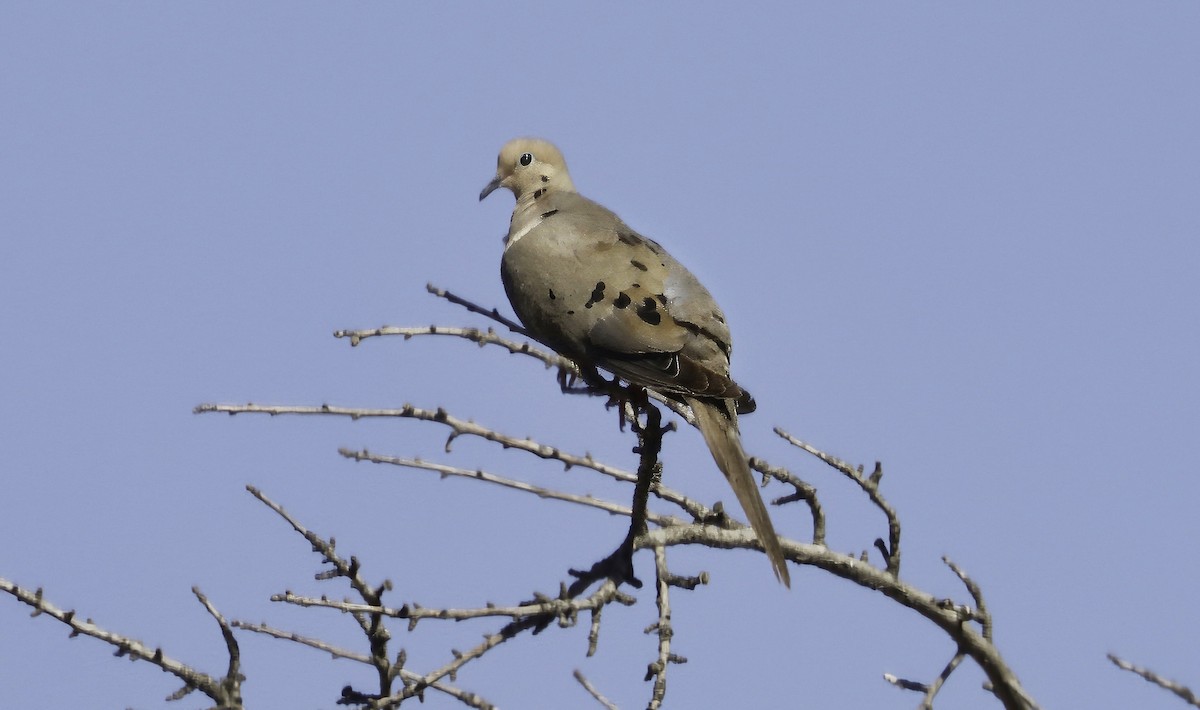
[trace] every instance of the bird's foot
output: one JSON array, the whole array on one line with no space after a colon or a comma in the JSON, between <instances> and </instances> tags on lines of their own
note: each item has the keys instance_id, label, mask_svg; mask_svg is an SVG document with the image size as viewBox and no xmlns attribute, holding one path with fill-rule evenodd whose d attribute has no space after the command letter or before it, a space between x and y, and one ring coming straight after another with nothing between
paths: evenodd
<instances>
[{"instance_id":1,"label":"bird's foot","mask_svg":"<svg viewBox=\"0 0 1200 710\"><path fill-rule=\"evenodd\" d=\"M565 394L573 394L591 396L608 395L617 380L608 381L593 367L589 368L580 365L578 374L562 368L558 371L557 378L561 391Z\"/></svg>"},{"instance_id":2,"label":"bird's foot","mask_svg":"<svg viewBox=\"0 0 1200 710\"><path fill-rule=\"evenodd\" d=\"M613 553L597 562L589 570L580 570L572 569L568 570L569 574L577 579L568 587L568 596L575 598L594 583L601 580L608 579L619 585L626 584L638 589L642 588L642 582L633 575L633 549L632 538L627 538Z\"/></svg>"}]
</instances>

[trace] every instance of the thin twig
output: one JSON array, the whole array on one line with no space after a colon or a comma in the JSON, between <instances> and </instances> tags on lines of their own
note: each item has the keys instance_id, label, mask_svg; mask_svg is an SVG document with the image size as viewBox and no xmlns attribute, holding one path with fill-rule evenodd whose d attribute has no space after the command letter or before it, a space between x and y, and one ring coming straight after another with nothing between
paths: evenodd
<instances>
[{"instance_id":1,"label":"thin twig","mask_svg":"<svg viewBox=\"0 0 1200 710\"><path fill-rule=\"evenodd\" d=\"M965 654L961 652L957 652L947 664L939 675L929 687L925 694L921 704L918 710L933 710L933 702L935 697L953 672L961 663L965 659Z\"/></svg>"},{"instance_id":2,"label":"thin twig","mask_svg":"<svg viewBox=\"0 0 1200 710\"><path fill-rule=\"evenodd\" d=\"M800 479L784 467L772 465L758 457L752 457L749 462L751 468L763 474L774 478L794 488L796 493L772 501L776 506L796 500L804 500L809 507L813 520L813 543L818 544L825 544L826 526L824 512L817 496L816 488L810 484Z\"/></svg>"},{"instance_id":3,"label":"thin twig","mask_svg":"<svg viewBox=\"0 0 1200 710\"><path fill-rule=\"evenodd\" d=\"M449 454L453 441L460 436L476 437L499 444L506 449L510 448L533 454L543 459L561 461L568 470L576 466L593 470L620 481L627 482L637 481L634 473L596 461L590 455L578 456L528 438L519 438L501 433L494 429L456 417L443 408L429 409L406 404L398 408L359 408L324 404L317 406L303 405L213 404L200 404L194 409L194 413L263 414L271 415L330 416L348 417L353 420L372 418L407 418L444 425L452 431L443 448Z\"/></svg>"},{"instance_id":4,"label":"thin twig","mask_svg":"<svg viewBox=\"0 0 1200 710\"><path fill-rule=\"evenodd\" d=\"M426 687L446 676L452 679L462 666L485 655L486 653L526 630L542 628L532 617L527 622L518 624L512 623L506 625L499 632L485 635L483 642L465 652L452 651L454 659L441 667L410 682L406 681L404 689L389 696L372 700L368 706L374 710L380 710L397 706L406 699L420 695ZM600 586L592 595L591 603L602 606L617 599L620 595L616 585L610 582Z\"/></svg>"},{"instance_id":5,"label":"thin twig","mask_svg":"<svg viewBox=\"0 0 1200 710\"><path fill-rule=\"evenodd\" d=\"M671 643L673 636L669 591L671 575L667 569L665 547L656 545L654 552L656 575L656 592L658 620L647 632L656 632L658 640L658 652L656 660L648 665L646 680L654 679L653 688L648 710L658 710L662 705L666 694L667 666L672 662L683 662L671 655Z\"/></svg>"},{"instance_id":6,"label":"thin twig","mask_svg":"<svg viewBox=\"0 0 1200 710\"><path fill-rule=\"evenodd\" d=\"M330 655L333 659L344 659L372 666L372 659L369 654L359 653L338 647L320 639L306 636L293 632L277 629L265 623L258 623L236 620L230 623L237 628L306 646Z\"/></svg>"},{"instance_id":7,"label":"thin twig","mask_svg":"<svg viewBox=\"0 0 1200 710\"><path fill-rule=\"evenodd\" d=\"M350 660L373 666L373 660L371 656L338 648L321 640L274 628L266 624L258 624L247 622L235 621L231 624L238 628L307 646L329 654L334 658ZM455 698L470 707L489 710L495 707L476 694L441 682L429 683L429 687ZM417 682L423 677L419 674L411 671L400 669L399 676L407 682Z\"/></svg>"},{"instance_id":8,"label":"thin twig","mask_svg":"<svg viewBox=\"0 0 1200 710\"><path fill-rule=\"evenodd\" d=\"M1149 682L1171 692L1189 704L1195 707L1200 707L1200 699L1190 688L1179 683L1165 678L1152 670L1131 663L1109 652L1106 657L1117 667L1135 674Z\"/></svg>"},{"instance_id":9,"label":"thin twig","mask_svg":"<svg viewBox=\"0 0 1200 710\"><path fill-rule=\"evenodd\" d=\"M584 676L580 670L576 669L573 674L573 676L593 698L603 706L607 710L618 710L618 707L598 691L588 679Z\"/></svg>"},{"instance_id":10,"label":"thin twig","mask_svg":"<svg viewBox=\"0 0 1200 710\"><path fill-rule=\"evenodd\" d=\"M443 408L428 409L406 404L399 408L355 408L324 404L319 406L301 405L218 404L207 403L195 406L194 413L250 414L348 417L353 420L368 418L408 418L445 425L451 431L444 448L449 453L452 442L460 436L476 437L499 444L504 448L527 452L543 459L560 461L567 470L576 467L590 469L622 482L636 482L637 477L635 473L597 461L589 454L582 455L572 454L556 447L540 443L530 438L518 438L452 415ZM677 506L695 520L705 520L713 514L710 508L657 481L653 489L656 497Z\"/></svg>"},{"instance_id":11,"label":"thin twig","mask_svg":"<svg viewBox=\"0 0 1200 710\"><path fill-rule=\"evenodd\" d=\"M899 688L923 693L923 699L917 710L932 710L934 699L949 677L966 656L961 652L957 652L947 664L933 683L927 684L902 678L889 673L884 674L884 680Z\"/></svg>"},{"instance_id":12,"label":"thin twig","mask_svg":"<svg viewBox=\"0 0 1200 710\"><path fill-rule=\"evenodd\" d=\"M78 620L75 610L62 610L44 598L42 588L32 591L0 577L0 590L8 593L34 609L32 616L46 614L71 628L70 636L85 635L98 639L116 648L116 655L146 661L175 676L185 684L182 688L169 696L168 700L182 698L196 689L215 702L219 710L240 710L242 706L240 691L241 676L236 658L231 655L229 668L233 675L217 679L168 656L159 648L152 649L139 641L103 629L90 620ZM221 617L202 594L196 593L203 604L218 620L224 636L228 630ZM227 649L231 648L230 637L226 636ZM236 642L231 646L236 654Z\"/></svg>"},{"instance_id":13,"label":"thin twig","mask_svg":"<svg viewBox=\"0 0 1200 710\"><path fill-rule=\"evenodd\" d=\"M900 523L894 508L886 501L879 489L879 483L882 477L882 466L878 461L871 476L864 476L862 467L855 467L840 459L825 453L791 435L779 427L775 427L774 432L789 443L817 457L855 482L868 496L874 505L882 511L887 519L889 532L889 541L885 548L881 540L876 540L885 558L885 566L890 575L898 576L900 567Z\"/></svg>"},{"instance_id":14,"label":"thin twig","mask_svg":"<svg viewBox=\"0 0 1200 710\"><path fill-rule=\"evenodd\" d=\"M970 625L964 623L963 608L914 587L883 570L852 556L835 552L826 547L783 539L781 543L788 559L802 565L811 565L866 588L873 589L930 620L959 644L960 650L972 658L989 679L994 693L1007 710L1036 710L1037 704L1027 693L996 647ZM755 549L756 538L750 530L731 530L709 525L696 524L655 529L635 541L637 549L652 548L658 545L698 544L711 548Z\"/></svg>"},{"instance_id":15,"label":"thin twig","mask_svg":"<svg viewBox=\"0 0 1200 710\"><path fill-rule=\"evenodd\" d=\"M531 346L528 342L512 340L499 335L491 328L484 330L478 328L430 325L426 326L408 326L404 327L383 325L375 328L361 329L340 329L333 332L334 337L340 339L349 339L352 347L357 346L364 340L375 337L392 336L400 336L407 340L415 337L428 336L442 336L466 339L481 346L494 345L508 350L510 354L528 355L543 362L547 368L557 366L569 369L574 365L571 361L556 354L544 351Z\"/></svg>"},{"instance_id":16,"label":"thin twig","mask_svg":"<svg viewBox=\"0 0 1200 710\"><path fill-rule=\"evenodd\" d=\"M242 703L241 692L241 682L245 679L240 670L240 652L238 644L230 625L223 616L203 593L198 586L192 586L192 592L218 624L224 640L229 660L225 676L220 679L225 695L231 704L240 707Z\"/></svg>"},{"instance_id":17,"label":"thin twig","mask_svg":"<svg viewBox=\"0 0 1200 710\"><path fill-rule=\"evenodd\" d=\"M389 456L373 454L365 450L355 451L340 447L338 453L347 458L357 461L364 461L433 471L439 473L443 478L451 476L478 480L533 494L546 499L565 501L602 510L614 515L631 516L633 511L630 507L584 495L569 494L492 474L479 469L471 470L424 461L420 459ZM669 516L650 513L648 518L657 525L685 524L680 519Z\"/></svg>"},{"instance_id":18,"label":"thin twig","mask_svg":"<svg viewBox=\"0 0 1200 710\"><path fill-rule=\"evenodd\" d=\"M427 283L426 289L429 293L465 308L471 312L483 315L503 325L516 333L529 337L533 337L526 329L519 324L501 315L496 308L486 309L468 300L462 298L448 291L435 286L431 283Z\"/></svg>"},{"instance_id":19,"label":"thin twig","mask_svg":"<svg viewBox=\"0 0 1200 710\"><path fill-rule=\"evenodd\" d=\"M429 608L413 603L408 603L399 608L385 606L381 607L323 598L305 597L286 592L282 594L272 595L271 600L307 607L327 608L350 613L375 613L392 618L405 619L414 622L426 619L460 621L473 619L505 617L515 619L522 619L530 616L547 615L565 617L598 608L601 602L622 601L618 599L600 599L592 597L574 599L564 598L544 598L532 603L504 607L492 606L469 609Z\"/></svg>"},{"instance_id":20,"label":"thin twig","mask_svg":"<svg viewBox=\"0 0 1200 710\"><path fill-rule=\"evenodd\" d=\"M971 614L971 618L980 623L982 636L989 641L993 642L993 629L991 615L983 596L982 589L973 579L968 576L964 570L947 556L943 556L942 560L962 582L974 600L976 607Z\"/></svg>"},{"instance_id":21,"label":"thin twig","mask_svg":"<svg viewBox=\"0 0 1200 710\"><path fill-rule=\"evenodd\" d=\"M455 659L429 674L404 677L405 689L369 702L370 707L391 707L410 697L421 696L425 687L448 675L452 680L460 667L525 630L538 633L556 618L561 626L574 624L581 608L593 613L587 652L595 652L602 610L608 602L620 598L619 582L632 580L632 550L654 548L661 604L673 578L665 569L665 547L677 544L702 544L712 548L756 548L753 533L733 521L724 522L705 508L676 502L697 522L689 524L670 518L670 525L647 531L645 520L661 525L661 518L646 514L645 504L650 490L666 497L658 481L658 453L662 441L648 441L647 431L662 435L656 412L643 398L636 403L632 419L637 430L639 412L647 412L646 431L639 431L639 473L632 507L615 509L590 497L569 495L488 474L424 462L343 450L343 455L434 470L444 475L464 476L631 516L630 534L617 552L593 568L607 574L576 573L576 582L553 599L540 595L533 601L504 609L470 610L426 610L413 603L397 611L369 601L363 605L286 596L287 602L335 608L375 619L407 611L411 626L419 618L452 618L507 617L513 620L467 653L454 652ZM900 526L895 511L880 492L881 465L868 474L777 429L782 438L816 456L855 482L888 519L888 542L875 541L886 561L883 570L850 556L832 552L820 544L806 545L792 541L783 541L790 560L817 567L879 592L932 620L958 643L958 651L937 682L923 688L929 702L964 657L970 656L986 674L992 690L1008 710L1037 708L991 642L991 624L978 585L947 560L974 598L977 610L921 592L899 580ZM559 369L560 385L571 391L576 376L588 385L572 389L593 395L607 395L613 401L629 407L640 388L623 388L616 378L605 380L591 367L583 368L531 346L502 338L491 331L430 327L418 328L383 328L366 331L338 331L355 345L367 336L396 335L406 338L430 335L453 336L531 356ZM267 408L202 405L197 411L339 414L345 416L404 416L442 423L451 428L446 450L457 436L469 434L563 462L566 467L589 464L532 441L506 438L472 424L451 419L443 410L354 410L334 408ZM785 471L764 464L756 469L792 484L797 493L779 500L807 500L814 516L814 542L823 543L825 521L813 488ZM661 705L666 663L680 661L669 652L670 620L660 605L659 634L659 672L650 707ZM429 292L528 336L519 323L430 284ZM604 582L591 597L606 596L591 606L575 603L585 587L603 577ZM678 402L650 394L692 423L690 412ZM617 563L629 565L627 577L612 573Z\"/></svg>"},{"instance_id":22,"label":"thin twig","mask_svg":"<svg viewBox=\"0 0 1200 710\"><path fill-rule=\"evenodd\" d=\"M245 486L250 493L290 524L293 529L302 535L333 569L318 575L318 579L327 579L333 577L342 577L347 579L351 587L370 607L383 607L382 594L391 588L391 582L386 580L378 586L372 586L361 576L359 560L353 556L347 560L338 555L332 538L327 541L302 525L279 504L274 502L254 486ZM392 681L396 674L389 657L388 646L391 634L382 622L382 615L372 612L369 613L351 613L366 637L371 650L371 662L377 673L380 695L390 695Z\"/></svg>"}]
</instances>

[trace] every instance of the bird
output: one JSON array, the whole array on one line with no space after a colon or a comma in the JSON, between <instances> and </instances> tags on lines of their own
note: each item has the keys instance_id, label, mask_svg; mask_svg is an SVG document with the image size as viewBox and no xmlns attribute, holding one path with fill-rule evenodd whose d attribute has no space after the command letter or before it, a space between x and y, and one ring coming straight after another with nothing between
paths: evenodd
<instances>
[{"instance_id":1,"label":"bird","mask_svg":"<svg viewBox=\"0 0 1200 710\"><path fill-rule=\"evenodd\" d=\"M516 199L501 259L502 282L512 307L530 335L571 360L607 370L622 379L688 405L711 454L730 485L768 557L776 578L790 588L790 577L782 548L752 472L740 438L737 415L754 411L754 399L730 377L731 334L722 310L702 283L658 243L636 232L611 210L577 192L560 149L540 138L516 138L505 143L498 154L496 176L480 191L480 202L499 188L508 188Z\"/></svg>"}]
</instances>

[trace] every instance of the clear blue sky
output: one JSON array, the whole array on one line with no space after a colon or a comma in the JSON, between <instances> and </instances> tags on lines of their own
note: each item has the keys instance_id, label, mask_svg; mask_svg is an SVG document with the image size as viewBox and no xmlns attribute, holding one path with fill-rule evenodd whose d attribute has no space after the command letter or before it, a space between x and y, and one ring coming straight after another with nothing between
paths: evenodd
<instances>
[{"instance_id":1,"label":"clear blue sky","mask_svg":"<svg viewBox=\"0 0 1200 710\"><path fill-rule=\"evenodd\" d=\"M856 553L885 531L879 516L834 473L773 438L775 424L849 461L885 463L885 490L904 520L904 578L933 593L967 597L938 559L949 554L980 581L995 616L997 643L1033 695L1048 707L1180 707L1178 701L1107 664L1110 650L1200 687L1196 566L1200 360L1200 3L799 4L750 10L719 4L583 10L560 4L77 3L4 2L0 15L0 466L0 574L213 673L224 668L221 638L188 589L198 583L227 615L359 643L350 618L271 605L266 597L286 589L342 596L343 588L311 581L319 562L302 541L241 489L252 482L365 563L365 575L395 581L394 603L473 606L554 590L566 567L590 563L621 539L624 520L459 481L341 460L338 445L415 455L627 500L629 491L471 441L442 453L443 430L416 423L192 415L204 401L432 407L631 467L630 442L598 402L558 396L552 372L457 341L370 341L355 349L329 335L337 328L482 321L424 294L427 281L506 308L497 270L511 197L476 201L505 139L529 133L553 139L565 151L577 185L686 262L717 295L734 329L734 374L757 396L760 411L742 422L748 449L811 480L826 498L832 548ZM670 556L678 573L712 572L708 589L675 595L675 651L691 661L669 671L669 707L912 707L918 698L885 685L881 673L932 679L954 651L942 633L878 595L802 568L785 592L759 555L680 550ZM608 611L598 657L584 659L586 627L523 638L460 675L457 683L507 708L589 706L570 674L577 666L622 707L645 706L654 598L644 591L634 609ZM0 707L157 707L178 684L151 666L113 659L107 648L0 598ZM370 672L279 642L242 635L248 703L259 708L332 708L341 684L369 685ZM666 481L704 500L731 499L697 434L668 436ZM431 669L496 625L424 625L411 636L396 628L414 670ZM964 666L944 692L946 707L988 707L978 671ZM799 506L774 513L781 532L805 540L808 516Z\"/></svg>"}]
</instances>

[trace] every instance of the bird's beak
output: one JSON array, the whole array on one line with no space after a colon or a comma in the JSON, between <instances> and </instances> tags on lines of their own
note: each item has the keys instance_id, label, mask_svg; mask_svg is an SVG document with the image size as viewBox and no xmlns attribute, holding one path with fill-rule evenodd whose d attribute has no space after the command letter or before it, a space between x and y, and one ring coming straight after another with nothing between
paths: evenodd
<instances>
[{"instance_id":1,"label":"bird's beak","mask_svg":"<svg viewBox=\"0 0 1200 710\"><path fill-rule=\"evenodd\" d=\"M484 187L479 196L480 202L494 191L501 186L502 177L498 175Z\"/></svg>"}]
</instances>

